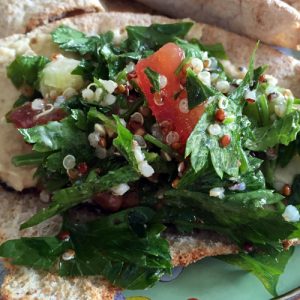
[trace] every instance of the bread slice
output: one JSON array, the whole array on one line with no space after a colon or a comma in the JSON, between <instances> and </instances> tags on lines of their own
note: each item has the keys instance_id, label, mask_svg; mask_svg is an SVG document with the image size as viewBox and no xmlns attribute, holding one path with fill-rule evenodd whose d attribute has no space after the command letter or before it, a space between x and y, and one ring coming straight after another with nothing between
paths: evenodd
<instances>
[{"instance_id":1,"label":"bread slice","mask_svg":"<svg viewBox=\"0 0 300 300\"><path fill-rule=\"evenodd\" d=\"M45 272L40 272L24 267L12 267L9 274L5 278L4 282L1 289L1 295L3 300L34 300L38 299L49 300L61 300L65 299L80 300L113 300L116 293L117 289L112 286L105 280L98 276L90 277L65 278Z\"/></svg>"},{"instance_id":2,"label":"bread slice","mask_svg":"<svg viewBox=\"0 0 300 300\"><path fill-rule=\"evenodd\" d=\"M6 76L6 66L18 55L24 54L31 55L44 55L49 56L60 51L51 41L49 33L58 25L63 24L76 28L89 34L94 34L111 30L118 32L121 36L125 36L125 31L124 29L126 25L149 25L153 23L167 23L179 21L159 16L154 16L146 14L122 13L112 12L114 13L103 13L91 14L69 18L52 23L46 26L42 26L25 35L16 35L0 40L0 90L6 91L0 95L0 145L0 179L15 189L20 191L22 189L34 186L35 182L29 174L33 170L16 168L10 162L12 156L29 151L28 145L24 144L17 132L11 124L7 124L4 118L5 114L10 110L19 93L8 78ZM219 42L223 44L228 54L230 61L223 62L225 66L231 74L238 73L237 67L247 65L252 52L257 42L206 24L196 23L188 36L198 38L202 43L213 44ZM261 45L256 56L256 62L258 65L267 64L270 66L268 72L279 79L279 84L292 90L294 94L300 96L300 61L285 55L265 45Z\"/></svg>"},{"instance_id":3,"label":"bread slice","mask_svg":"<svg viewBox=\"0 0 300 300\"><path fill-rule=\"evenodd\" d=\"M140 2L158 10L171 17L181 18L188 17L192 18L198 21L218 26L232 32L247 36L255 40L260 40L268 44L297 49L300 45L300 12L291 6L284 2L279 0L229 0L225 1L221 0L163 0L137 0Z\"/></svg>"},{"instance_id":4,"label":"bread slice","mask_svg":"<svg viewBox=\"0 0 300 300\"><path fill-rule=\"evenodd\" d=\"M99 276L82 277L74 278L65 278L49 273L35 270L28 268L9 265L6 261L7 275L2 286L0 295L8 300L13 299L31 300L36 299L73 299L98 299L104 300L112 299L118 289L111 286L109 283ZM46 204L42 203L37 194L29 193L18 193L0 188L0 201L1 205L0 216L0 244L9 239L13 239L22 236L31 236L54 235L59 232L60 224L60 217L56 217L35 227L19 231L19 225L27 219L38 210L43 208ZM166 237L170 244L170 249L174 266L180 265L185 266L194 262L204 257L217 255L234 253L238 251L238 247L220 235L203 231L193 235L180 235L168 234Z\"/></svg>"},{"instance_id":5,"label":"bread slice","mask_svg":"<svg viewBox=\"0 0 300 300\"><path fill-rule=\"evenodd\" d=\"M37 54L50 56L60 50L50 42L50 33L57 25L64 24L91 34L113 30L123 34L125 25L149 25L153 23L166 23L176 21L163 17L144 14L120 13L99 13L65 19L45 26L40 27L25 35L14 35L0 41L0 90L6 91L0 97L1 106L0 117L4 115L11 107L18 95L17 91L6 76L6 66L19 54ZM52 274L48 274L21 267L14 267L6 278L0 294L7 299L64 299L65 295L70 299L112 299L116 290L103 281L102 277L96 277L81 279L60 278ZM0 242L20 236L43 235L57 232L59 225L59 218L53 219L38 226L22 232L18 232L19 224L43 206L36 195L30 194L21 194L0 190L1 209L0 214ZM167 235L174 265L186 265L206 256L235 253L238 251L238 247L219 235L206 232L200 232L191 236ZM19 137L15 129L3 120L0 125L0 178L16 189L21 190L26 187L34 186L35 182L30 180L29 170L24 170L13 167L10 163L11 156L24 152L26 146ZM210 44L218 42L223 42L231 60L236 66L246 65L255 45L253 41L205 24L195 24L190 35ZM271 66L270 72L279 78L281 84L292 89L300 94L299 84L295 84L300 78L300 62L284 55L268 47L263 45L257 53L259 64L269 62ZM233 65L226 63L230 68L235 69Z\"/></svg>"},{"instance_id":6,"label":"bread slice","mask_svg":"<svg viewBox=\"0 0 300 300\"><path fill-rule=\"evenodd\" d=\"M56 20L85 13L104 11L104 9L98 0L42 0L44 1L36 0L11 0L9 1L0 1L0 9L1 13L0 26L0 38L8 36L17 33L24 33L32 30L38 26L50 23Z\"/></svg>"},{"instance_id":7,"label":"bread slice","mask_svg":"<svg viewBox=\"0 0 300 300\"><path fill-rule=\"evenodd\" d=\"M284 0L284 2L285 2L296 9L296 11L297 9L299 13L300 11L300 0Z\"/></svg>"}]
</instances>

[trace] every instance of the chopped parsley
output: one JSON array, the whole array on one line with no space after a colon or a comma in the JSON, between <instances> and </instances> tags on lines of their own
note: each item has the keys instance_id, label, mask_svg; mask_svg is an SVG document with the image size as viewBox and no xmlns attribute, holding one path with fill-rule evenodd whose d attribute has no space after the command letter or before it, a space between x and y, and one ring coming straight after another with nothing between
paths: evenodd
<instances>
[{"instance_id":1,"label":"chopped parsley","mask_svg":"<svg viewBox=\"0 0 300 300\"><path fill-rule=\"evenodd\" d=\"M28 154L21 153L12 159L15 166L37 167L36 176L40 186L50 194L52 199L48 207L38 212L21 225L21 229L35 226L56 215L63 215L62 232L68 232L68 240L60 236L24 238L8 241L0 245L0 256L10 258L13 263L49 271L55 271L62 276L102 275L113 284L123 288L138 289L150 287L165 273L170 271L171 261L168 243L161 233L170 226L177 229L178 233L204 229L214 231L226 236L240 247L240 254L221 258L254 273L262 282L271 294L276 295L276 284L293 250L284 251L282 241L291 238L300 238L298 222L288 222L282 217L285 207L284 196L275 191L271 178L277 165L286 165L291 157L299 152L300 118L296 98L267 78L265 65L254 69L254 53L250 60L248 71L242 80L231 78L218 59L227 59L222 45L202 45L196 40L184 40L194 23L184 22L171 24L154 24L148 27L127 26L127 39L116 45L113 32L90 36L66 26L60 26L51 33L53 43L64 51L76 54L78 60L61 57L60 70L73 66L69 73L62 76L69 79L68 88L63 90L57 67L50 59L40 56L19 56L7 67L7 74L17 88L26 86L32 89L32 96L21 95L7 116L8 121L15 123L21 118L19 132L27 143L32 145L32 152ZM167 43L174 43L173 49L180 49L181 61L173 67L171 54L168 63L176 71L163 77L169 88L161 88L161 76L156 70L165 66L146 66L140 74L138 67L140 60L146 60ZM85 206L92 208L92 220L74 220L73 214ZM288 199L289 203L298 205L299 174L292 185L293 192ZM243 252L244 245L251 243L254 253ZM139 81L144 75L148 78L148 83ZM197 122L191 128L190 118ZM71 164L66 164L64 160L72 158ZM45 66L47 71L39 81ZM183 139L188 129L191 134Z\"/></svg>"}]
</instances>

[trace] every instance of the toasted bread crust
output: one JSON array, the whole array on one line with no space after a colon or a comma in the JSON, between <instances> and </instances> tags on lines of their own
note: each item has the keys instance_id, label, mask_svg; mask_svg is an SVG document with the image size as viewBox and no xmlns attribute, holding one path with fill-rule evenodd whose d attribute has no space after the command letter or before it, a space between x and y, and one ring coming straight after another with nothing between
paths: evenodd
<instances>
[{"instance_id":1,"label":"toasted bread crust","mask_svg":"<svg viewBox=\"0 0 300 300\"><path fill-rule=\"evenodd\" d=\"M45 272L38 272L32 269L21 267L13 267L5 278L1 290L1 296L8 300L15 300L52 299L66 299L105 300L113 300L114 296L118 289L109 284L106 280L98 276L89 277L65 278Z\"/></svg>"},{"instance_id":2,"label":"toasted bread crust","mask_svg":"<svg viewBox=\"0 0 300 300\"><path fill-rule=\"evenodd\" d=\"M239 247L227 239L218 234L212 232L206 231L201 231L190 235L179 235L175 234L171 235L167 235L166 237L170 245L170 251L172 259L173 266L186 266L199 260L203 258L213 256L233 254L238 253Z\"/></svg>"},{"instance_id":3,"label":"toasted bread crust","mask_svg":"<svg viewBox=\"0 0 300 300\"><path fill-rule=\"evenodd\" d=\"M104 9L98 0L46 0L42 1L36 0L24 0L20 1L16 0L11 0L9 1L0 1L0 8L2 17L0 20L0 38L5 37L17 33L24 33L30 31L39 26L50 23L56 20L86 13L103 11Z\"/></svg>"}]
</instances>

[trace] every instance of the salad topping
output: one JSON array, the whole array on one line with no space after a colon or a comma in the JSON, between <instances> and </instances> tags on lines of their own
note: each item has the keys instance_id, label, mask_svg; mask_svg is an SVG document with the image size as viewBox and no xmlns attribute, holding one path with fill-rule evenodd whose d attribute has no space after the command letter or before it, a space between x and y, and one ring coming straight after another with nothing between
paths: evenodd
<instances>
[{"instance_id":1,"label":"salad topping","mask_svg":"<svg viewBox=\"0 0 300 300\"><path fill-rule=\"evenodd\" d=\"M287 165L299 150L298 135L300 128L299 99L295 99L290 91L278 86L275 78L266 74L266 66L254 67L254 52L247 69L241 68L238 78L231 78L224 69L222 61L227 58L221 45L203 45L197 40L188 41L184 38L193 24L188 22L170 24L155 24L148 27L127 27L127 39L116 43L113 32L90 36L65 26L58 27L52 34L52 41L65 51L73 53L76 59L57 54L50 59L40 56L19 56L8 66L7 73L14 85L24 92L7 115L7 120L15 125L26 143L32 144L32 153L13 157L15 166L34 166L41 189L41 200L50 203L48 207L38 212L22 225L22 229L36 225L58 214L64 217L60 234L55 237L34 237L8 241L0 246L0 256L11 258L13 263L56 272L63 276L102 275L112 283L124 288L139 289L151 286L164 274L171 271L171 259L166 236L170 227L179 234L203 230L214 231L226 236L240 247L240 254L220 258L255 273L272 294L276 294L276 284L293 250L284 251L285 240L299 238L299 176L295 176L294 184L277 186L276 169ZM72 215L86 207L92 213L88 220L78 220Z\"/></svg>"}]
</instances>

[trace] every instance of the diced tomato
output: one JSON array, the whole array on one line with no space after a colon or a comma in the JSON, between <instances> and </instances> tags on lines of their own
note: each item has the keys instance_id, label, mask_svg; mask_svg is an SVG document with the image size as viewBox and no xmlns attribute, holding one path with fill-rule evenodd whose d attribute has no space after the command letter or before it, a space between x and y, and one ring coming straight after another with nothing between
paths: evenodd
<instances>
[{"instance_id":1,"label":"diced tomato","mask_svg":"<svg viewBox=\"0 0 300 300\"><path fill-rule=\"evenodd\" d=\"M204 106L200 105L190 110L183 109L183 104L188 102L182 100L187 98L187 93L185 89L181 84L181 76L174 74L184 58L184 52L180 47L173 43L169 43L165 45L152 55L139 61L136 66L137 82L146 97L149 106L158 123L161 123L167 121L171 123L172 130L176 131L179 135L181 145L184 146L188 138L204 111ZM162 103L157 104L157 94L151 92L151 84L147 76L144 72L147 67L148 67L160 74L166 76L167 80L167 85L160 91L160 95L162 98ZM177 94L180 92L179 96L175 99Z\"/></svg>"},{"instance_id":2,"label":"diced tomato","mask_svg":"<svg viewBox=\"0 0 300 300\"><path fill-rule=\"evenodd\" d=\"M63 110L59 108L55 108L50 112L49 113L39 117L36 116L41 113L42 113L42 110L33 110L31 107L31 103L27 103L13 110L8 116L8 120L13 123L14 123L17 128L29 128L33 127L37 125L41 125L46 124L51 121L58 121L66 117L66 112Z\"/></svg>"}]
</instances>

